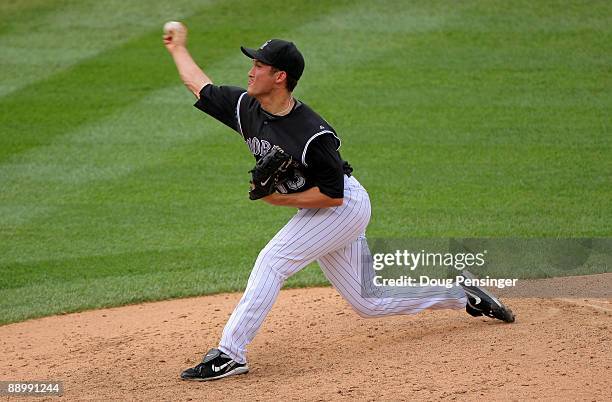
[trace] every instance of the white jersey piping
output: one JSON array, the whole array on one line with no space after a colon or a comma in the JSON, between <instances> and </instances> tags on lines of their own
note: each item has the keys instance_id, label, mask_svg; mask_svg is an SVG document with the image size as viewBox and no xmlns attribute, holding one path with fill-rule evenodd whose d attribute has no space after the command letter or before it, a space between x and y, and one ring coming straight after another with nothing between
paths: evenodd
<instances>
[{"instance_id":1,"label":"white jersey piping","mask_svg":"<svg viewBox=\"0 0 612 402\"><path fill-rule=\"evenodd\" d=\"M246 139L242 130L240 115L240 104L243 97L248 92L243 92L240 96L237 102L236 109L236 117L238 125L238 127L240 134L244 137L242 138L246 140Z\"/></svg>"},{"instance_id":2,"label":"white jersey piping","mask_svg":"<svg viewBox=\"0 0 612 402\"><path fill-rule=\"evenodd\" d=\"M321 135L328 133L331 134L338 140L339 144L337 148L338 151L341 145L341 139L335 135L335 133L329 130L324 130L315 134L311 137L309 139L306 143L302 154L302 164L307 167L309 167L308 166L305 160L306 155L309 144L316 138Z\"/></svg>"}]
</instances>

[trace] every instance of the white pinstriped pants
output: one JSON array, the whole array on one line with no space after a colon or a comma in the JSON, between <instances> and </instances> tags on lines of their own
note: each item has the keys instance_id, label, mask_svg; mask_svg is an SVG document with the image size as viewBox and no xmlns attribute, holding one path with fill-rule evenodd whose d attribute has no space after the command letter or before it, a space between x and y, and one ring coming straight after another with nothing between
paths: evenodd
<instances>
[{"instance_id":1,"label":"white pinstriped pants","mask_svg":"<svg viewBox=\"0 0 612 402\"><path fill-rule=\"evenodd\" d=\"M363 252L369 253L365 239L365 231L371 215L369 195L355 178L345 176L344 202L342 206L322 209L301 209L270 241L260 253L256 261L243 296L225 326L219 346L220 350L239 363L246 363L246 346L252 341L274 303L285 280L313 261L317 260L324 274L334 287L362 317L374 317L398 314L416 314L424 309L465 308L466 296L461 287L430 287L414 288L414 294L409 297L383 297L379 298L363 297L361 280Z\"/></svg>"}]
</instances>

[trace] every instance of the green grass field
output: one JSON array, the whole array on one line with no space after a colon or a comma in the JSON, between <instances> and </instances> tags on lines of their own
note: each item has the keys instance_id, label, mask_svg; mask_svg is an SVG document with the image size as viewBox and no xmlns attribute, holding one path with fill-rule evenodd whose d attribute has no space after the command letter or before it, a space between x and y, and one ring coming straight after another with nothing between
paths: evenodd
<instances>
[{"instance_id":1,"label":"green grass field","mask_svg":"<svg viewBox=\"0 0 612 402\"><path fill-rule=\"evenodd\" d=\"M191 107L194 99L182 85L161 42L161 27L166 20L184 20L190 29L189 46L195 58L216 83L245 85L250 62L239 52L239 45L257 46L273 36L294 40L306 56L306 70L295 95L315 108L337 129L344 141L342 152L372 197L373 217L368 234L372 237L610 237L612 233L612 3L605 1L427 1L331 1L301 2L215 1L24 0L0 2L0 323L90 308L242 289L258 252L294 212L247 200L248 174L253 159L238 135ZM313 265L289 280L287 286L304 286L327 283Z\"/></svg>"}]
</instances>

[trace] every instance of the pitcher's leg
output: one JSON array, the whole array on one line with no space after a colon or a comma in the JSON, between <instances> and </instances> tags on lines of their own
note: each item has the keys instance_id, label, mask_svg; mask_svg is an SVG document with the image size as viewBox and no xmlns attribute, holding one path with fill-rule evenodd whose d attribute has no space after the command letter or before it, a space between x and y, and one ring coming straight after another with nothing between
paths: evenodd
<instances>
[{"instance_id":1,"label":"pitcher's leg","mask_svg":"<svg viewBox=\"0 0 612 402\"><path fill-rule=\"evenodd\" d=\"M361 317L373 317L400 314L414 314L426 309L464 309L467 301L465 293L461 287L455 286L448 288L441 286L402 288L397 296L391 296L380 290L372 287L371 279L374 268L362 266L363 260L369 257L369 250L365 236L360 238L343 248L321 257L317 259L325 275L342 296L343 296Z\"/></svg>"},{"instance_id":2,"label":"pitcher's leg","mask_svg":"<svg viewBox=\"0 0 612 402\"><path fill-rule=\"evenodd\" d=\"M224 329L220 343L218 348L240 364L246 362L246 345L252 341L273 305L286 278L293 273L297 272L308 264L311 260L290 260L277 257L274 245L264 248L258 258L251 274L245 291L239 303L233 312Z\"/></svg>"},{"instance_id":3,"label":"pitcher's leg","mask_svg":"<svg viewBox=\"0 0 612 402\"><path fill-rule=\"evenodd\" d=\"M321 255L326 254L353 241L358 235L355 230L363 230L369 218L369 202L362 197L347 197L347 200L342 207L321 209L305 209L298 212L268 244L259 254L250 277L244 294L225 327L222 336L219 349L239 363L246 362L246 346L252 341L277 297L284 281ZM349 189L347 192L349 196L355 191Z\"/></svg>"}]
</instances>

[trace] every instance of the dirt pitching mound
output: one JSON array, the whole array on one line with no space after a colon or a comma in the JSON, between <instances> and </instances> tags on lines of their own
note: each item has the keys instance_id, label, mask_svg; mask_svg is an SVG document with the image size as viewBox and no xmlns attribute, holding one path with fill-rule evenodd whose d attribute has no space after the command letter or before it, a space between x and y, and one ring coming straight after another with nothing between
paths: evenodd
<instances>
[{"instance_id":1,"label":"dirt pitching mound","mask_svg":"<svg viewBox=\"0 0 612 402\"><path fill-rule=\"evenodd\" d=\"M545 299L511 297L504 299L519 317L513 325L487 319L470 317L463 311L428 311L412 316L398 316L376 319L361 319L331 287L282 291L280 297L249 350L249 374L212 382L198 383L180 381L179 372L198 362L209 347L216 346L225 322L239 299L240 294L227 294L137 305L44 318L0 327L2 358L0 362L0 380L55 380L64 382L64 400L325 400L350 399L367 400L494 399L603 400L609 398L612 358L612 300L608 298L589 299L564 297ZM604 289L611 290L612 274L556 279L541 283L555 286L556 281L603 284Z\"/></svg>"}]
</instances>

